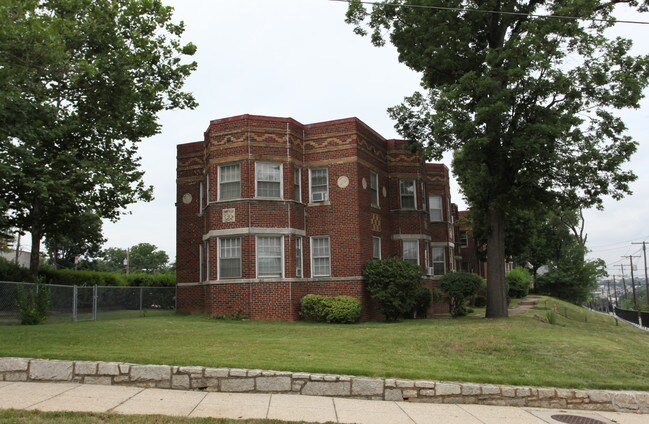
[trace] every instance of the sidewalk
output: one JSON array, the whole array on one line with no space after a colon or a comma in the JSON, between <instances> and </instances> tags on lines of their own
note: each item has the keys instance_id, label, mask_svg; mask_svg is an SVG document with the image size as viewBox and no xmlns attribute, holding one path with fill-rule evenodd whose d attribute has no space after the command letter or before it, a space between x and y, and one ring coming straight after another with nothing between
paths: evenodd
<instances>
[{"instance_id":1,"label":"sidewalk","mask_svg":"<svg viewBox=\"0 0 649 424\"><path fill-rule=\"evenodd\" d=\"M121 386L107 386L71 383L0 382L0 409L22 409L46 411L66 411L105 412L121 414L155 414L181 416L241 419L264 418L293 421L382 424L544 424L570 423L599 424L646 424L649 420L649 415L610 412L566 411L543 409L490 406L375 401L281 394L241 394L142 388ZM559 415L568 415L573 417L558 421L550 417ZM574 416L586 417L591 419L578 421Z\"/></svg>"}]
</instances>

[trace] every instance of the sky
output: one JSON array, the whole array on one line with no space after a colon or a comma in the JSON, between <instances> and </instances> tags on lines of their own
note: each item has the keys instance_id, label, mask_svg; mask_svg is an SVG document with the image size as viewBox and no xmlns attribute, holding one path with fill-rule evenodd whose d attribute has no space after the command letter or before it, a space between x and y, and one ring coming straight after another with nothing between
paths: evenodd
<instances>
[{"instance_id":1,"label":"sky","mask_svg":"<svg viewBox=\"0 0 649 424\"><path fill-rule=\"evenodd\" d=\"M139 144L145 183L154 186L155 201L133 204L117 223L104 223L105 247L127 247L143 242L152 243L175 258L175 196L176 144L202 140L210 120L243 114L290 117L304 124L356 116L386 138L399 138L385 110L419 89L420 76L399 62L396 50L390 45L380 48L373 47L368 38L353 34L353 26L344 23L346 4L327 0L166 0L165 4L173 6L175 19L184 21L186 28L183 40L192 42L199 47L194 57L199 67L186 82L185 89L193 93L200 105L193 110L166 111L160 114L161 133ZM605 198L603 211L589 210L584 213L591 257L601 257L610 265L609 272L620 274L617 264L630 262L620 256L636 253L641 247L631 242L649 241L648 209L649 189L649 144L646 139L649 131L649 101L644 99L640 110L624 111L623 116L631 136L639 143L638 151L626 167L636 172L638 180L631 185L634 194L620 201ZM635 39L633 54L647 54L649 25L620 25L611 34ZM461 209L467 208L454 179L451 183L452 199ZM618 14L619 18L649 21L649 16L627 11ZM448 154L443 161L450 169L451 161Z\"/></svg>"}]
</instances>

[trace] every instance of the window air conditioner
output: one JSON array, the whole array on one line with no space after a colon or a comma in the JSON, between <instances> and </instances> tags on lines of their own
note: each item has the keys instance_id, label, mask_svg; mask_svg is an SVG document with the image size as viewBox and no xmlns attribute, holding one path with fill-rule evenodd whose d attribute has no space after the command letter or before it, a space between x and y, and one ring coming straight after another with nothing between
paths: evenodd
<instances>
[{"instance_id":1,"label":"window air conditioner","mask_svg":"<svg viewBox=\"0 0 649 424\"><path fill-rule=\"evenodd\" d=\"M434 275L434 268L432 267L428 267L427 270L427 275L432 276Z\"/></svg>"},{"instance_id":2,"label":"window air conditioner","mask_svg":"<svg viewBox=\"0 0 649 424\"><path fill-rule=\"evenodd\" d=\"M323 201L326 199L326 193L324 192L314 192L316 193L312 193L312 199L314 202Z\"/></svg>"}]
</instances>

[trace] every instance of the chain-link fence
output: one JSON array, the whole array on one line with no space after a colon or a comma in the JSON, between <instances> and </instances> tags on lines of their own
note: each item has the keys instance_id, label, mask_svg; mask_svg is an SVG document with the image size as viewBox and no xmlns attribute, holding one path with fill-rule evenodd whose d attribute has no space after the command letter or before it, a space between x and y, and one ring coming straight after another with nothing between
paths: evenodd
<instances>
[{"instance_id":1,"label":"chain-link fence","mask_svg":"<svg viewBox=\"0 0 649 424\"><path fill-rule=\"evenodd\" d=\"M108 286L76 286L7 282L0 282L0 324L12 324L20 322L20 315L17 304L18 289L34 291L43 286L48 287L51 293L51 301L47 318L47 322L60 321L83 321L105 319L147 316L153 314L166 314L175 311L176 293L176 287L140 287Z\"/></svg>"}]
</instances>

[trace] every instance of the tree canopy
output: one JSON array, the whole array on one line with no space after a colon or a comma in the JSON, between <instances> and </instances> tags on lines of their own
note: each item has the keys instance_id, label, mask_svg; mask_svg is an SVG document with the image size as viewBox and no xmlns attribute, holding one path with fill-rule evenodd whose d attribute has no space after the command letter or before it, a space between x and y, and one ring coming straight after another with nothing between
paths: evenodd
<instances>
[{"instance_id":1,"label":"tree canopy","mask_svg":"<svg viewBox=\"0 0 649 424\"><path fill-rule=\"evenodd\" d=\"M393 0L378 2L368 11L360 0L352 0L346 18L362 36L371 33L373 43L380 47L388 39L397 49L400 61L422 74L422 92L417 92L389 110L401 135L419 144L428 159L439 159L445 151L454 151L453 170L471 210L481 211L487 233L487 317L507 316L504 267L506 217L509 212L556 204L575 209L582 207L601 207L604 195L619 198L630 192L629 184L636 176L622 167L635 151L637 143L625 134L626 126L615 111L625 108L637 108L649 77L649 57L630 55L631 41L621 38L609 39L604 32L616 23L612 13L616 4L627 3L644 12L647 4L634 1L567 0L487 0L483 1ZM536 16L540 14L577 17L568 19Z\"/></svg>"},{"instance_id":2,"label":"tree canopy","mask_svg":"<svg viewBox=\"0 0 649 424\"><path fill-rule=\"evenodd\" d=\"M172 22L172 8L164 6L160 0L0 0L0 163L0 190L3 194L0 213L12 227L32 234L32 271L37 272L41 238L57 238L70 222L87 212L102 218L117 219L132 202L152 199L152 189L144 184L137 148L138 142L159 132L157 113L162 110L195 107L196 103L192 95L182 90L185 80L196 67L196 62L184 62L183 57L194 54L195 46L179 42L185 25Z\"/></svg>"}]
</instances>

